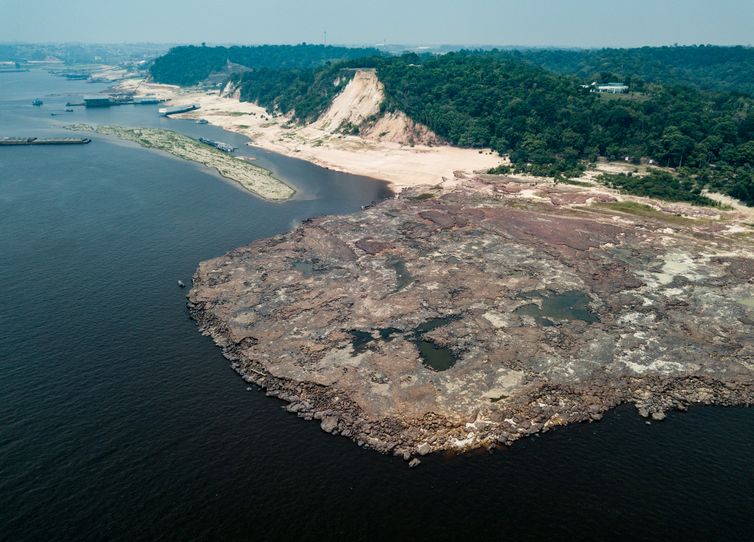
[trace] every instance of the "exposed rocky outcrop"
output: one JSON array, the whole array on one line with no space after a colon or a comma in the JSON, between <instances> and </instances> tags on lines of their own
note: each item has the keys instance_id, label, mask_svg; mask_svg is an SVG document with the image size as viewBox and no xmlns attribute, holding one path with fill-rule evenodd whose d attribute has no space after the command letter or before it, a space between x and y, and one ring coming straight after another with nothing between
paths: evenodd
<instances>
[{"instance_id":1,"label":"exposed rocky outcrop","mask_svg":"<svg viewBox=\"0 0 754 542\"><path fill-rule=\"evenodd\" d=\"M599 420L606 410L625 402L634 403L641 415L660 421L668 410L695 404L749 405L754 393L754 308L740 301L754 296L754 241L724 218L683 218L664 214L635 216L611 207L609 194L588 194L584 189L527 183L501 178L488 177L459 181L454 188L416 189L352 215L312 219L288 234L258 241L198 266L188 308L204 333L212 336L244 379L289 402L288 410L306 419L318 419L325 431L348 437L364 446L410 458L440 450L459 450L510 443L523 436L570 423Z\"/></svg>"}]
</instances>

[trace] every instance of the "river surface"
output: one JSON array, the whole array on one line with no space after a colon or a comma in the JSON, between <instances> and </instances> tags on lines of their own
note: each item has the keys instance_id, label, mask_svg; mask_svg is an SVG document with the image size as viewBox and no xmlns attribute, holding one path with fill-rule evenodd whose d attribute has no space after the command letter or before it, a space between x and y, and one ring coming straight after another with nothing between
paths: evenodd
<instances>
[{"instance_id":1,"label":"river surface","mask_svg":"<svg viewBox=\"0 0 754 542\"><path fill-rule=\"evenodd\" d=\"M0 148L0 540L475 540L751 540L754 535L754 409L701 407L670 414L665 422L648 424L630 407L617 408L598 423L577 425L521 441L502 451L425 458L419 468L410 470L402 460L367 451L283 410L283 403L242 382L209 339L199 334L185 307L185 291L175 286L178 279L188 283L198 262L259 238L284 232L308 216L356 211L364 204L389 195L384 183L328 170L242 145L245 138L190 121L159 119L155 106L128 106L63 113L65 103L105 87L32 72L0 75L0 137L71 135L60 127L67 121L167 127L232 143L299 190L296 199L280 205L261 201L203 167L95 134L89 146ZM40 108L30 106L36 96L46 102Z\"/></svg>"}]
</instances>

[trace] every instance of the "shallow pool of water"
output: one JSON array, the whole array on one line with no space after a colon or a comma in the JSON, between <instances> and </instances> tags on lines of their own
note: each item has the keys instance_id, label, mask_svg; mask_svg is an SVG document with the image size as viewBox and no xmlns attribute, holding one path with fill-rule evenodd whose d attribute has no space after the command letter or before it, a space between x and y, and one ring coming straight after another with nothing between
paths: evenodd
<instances>
[{"instance_id":1,"label":"shallow pool of water","mask_svg":"<svg viewBox=\"0 0 754 542\"><path fill-rule=\"evenodd\" d=\"M579 320L592 323L600 320L588 307L589 297L581 291L569 291L565 293L545 295L541 298L541 306L535 303L524 305L514 310L516 314L533 317L538 324L544 327L549 327L555 325L554 321L571 320Z\"/></svg>"}]
</instances>

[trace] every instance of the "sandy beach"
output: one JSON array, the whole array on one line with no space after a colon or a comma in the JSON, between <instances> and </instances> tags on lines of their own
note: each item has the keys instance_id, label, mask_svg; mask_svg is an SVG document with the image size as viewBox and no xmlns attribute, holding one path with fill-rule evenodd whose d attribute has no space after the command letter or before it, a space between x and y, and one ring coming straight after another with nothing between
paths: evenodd
<instances>
[{"instance_id":1,"label":"sandy beach","mask_svg":"<svg viewBox=\"0 0 754 542\"><path fill-rule=\"evenodd\" d=\"M382 179L389 182L396 191L409 186L435 184L454 177L454 172L471 173L485 171L500 164L503 160L498 154L488 149L465 149L444 145L410 145L368 136L345 135L337 131L337 123L318 121L306 126L297 125L287 116L272 117L264 108L252 103L242 102L235 96L222 95L217 91L204 92L167 85L149 83L139 79L122 81L117 87L121 92L133 92L139 96L152 95L169 101L167 105L199 104L201 109L180 115L174 118L206 119L209 123L249 137L252 145L285 155L300 158L330 169ZM349 117L332 108L321 116L328 119ZM335 101L333 107L342 109L353 106L349 101ZM379 101L370 96L367 102L373 104ZM353 98L364 101L364 94ZM381 126L382 134L390 131ZM394 128L388 135L393 136Z\"/></svg>"}]
</instances>

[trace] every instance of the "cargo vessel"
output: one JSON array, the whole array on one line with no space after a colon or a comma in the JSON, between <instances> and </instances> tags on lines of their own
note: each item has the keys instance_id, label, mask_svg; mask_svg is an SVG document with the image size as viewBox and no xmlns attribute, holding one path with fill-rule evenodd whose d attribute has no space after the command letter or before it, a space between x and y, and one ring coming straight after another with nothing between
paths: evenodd
<instances>
[{"instance_id":1,"label":"cargo vessel","mask_svg":"<svg viewBox=\"0 0 754 542\"><path fill-rule=\"evenodd\" d=\"M95 95L93 96L85 96L83 100L85 107L89 108L98 107L109 107L115 103L111 96Z\"/></svg>"},{"instance_id":2,"label":"cargo vessel","mask_svg":"<svg viewBox=\"0 0 754 542\"><path fill-rule=\"evenodd\" d=\"M161 116L166 117L173 114L177 114L192 111L200 108L199 104L188 104L190 105L161 108L158 111Z\"/></svg>"},{"instance_id":3,"label":"cargo vessel","mask_svg":"<svg viewBox=\"0 0 754 542\"><path fill-rule=\"evenodd\" d=\"M87 144L91 142L91 139L87 138L73 138L69 137L55 138L18 137L17 137L0 137L0 146L31 145L62 145L83 144Z\"/></svg>"},{"instance_id":4,"label":"cargo vessel","mask_svg":"<svg viewBox=\"0 0 754 542\"><path fill-rule=\"evenodd\" d=\"M217 141L202 137L199 137L198 140L203 143L214 147L224 152L231 153L237 149L229 144L223 142Z\"/></svg>"}]
</instances>

